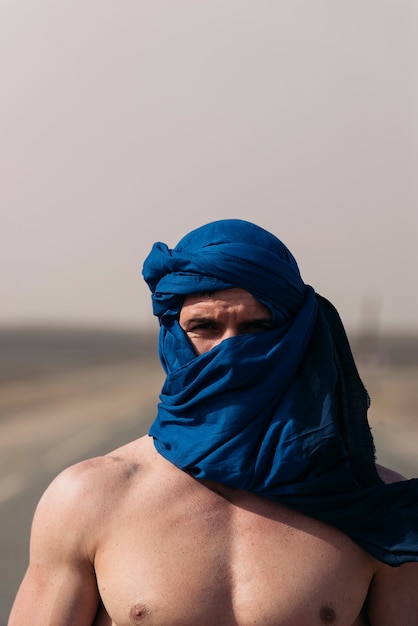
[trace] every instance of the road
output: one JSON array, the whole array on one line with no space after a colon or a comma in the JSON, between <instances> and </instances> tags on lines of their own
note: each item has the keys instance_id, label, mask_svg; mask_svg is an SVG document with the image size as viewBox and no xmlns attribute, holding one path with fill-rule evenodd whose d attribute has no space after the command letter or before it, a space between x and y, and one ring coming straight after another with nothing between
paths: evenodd
<instances>
[{"instance_id":1,"label":"road","mask_svg":"<svg viewBox=\"0 0 418 626\"><path fill-rule=\"evenodd\" d=\"M161 368L157 360L86 368L64 373L60 372L35 378L11 382L0 391L0 547L1 571L0 602L0 626L6 626L7 618L16 591L27 565L30 524L36 504L45 488L56 474L65 467L82 459L102 454L146 433L155 413L156 402L163 378ZM370 418L378 452L378 461L411 477L418 474L417 444L418 440L418 399L417 370L409 368L404 370L366 372L362 375L372 396L372 408Z\"/></svg>"},{"instance_id":2,"label":"road","mask_svg":"<svg viewBox=\"0 0 418 626\"><path fill-rule=\"evenodd\" d=\"M371 406L369 410L368 417L375 443L378 462L399 472L407 478L418 477L418 368L414 366L402 367L388 365L376 370L372 368L359 369L361 376L371 397Z\"/></svg>"}]
</instances>

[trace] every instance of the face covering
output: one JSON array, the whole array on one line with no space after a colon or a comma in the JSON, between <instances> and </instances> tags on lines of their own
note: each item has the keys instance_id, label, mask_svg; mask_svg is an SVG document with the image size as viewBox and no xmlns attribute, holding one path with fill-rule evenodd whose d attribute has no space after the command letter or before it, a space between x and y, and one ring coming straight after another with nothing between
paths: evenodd
<instances>
[{"instance_id":1,"label":"face covering","mask_svg":"<svg viewBox=\"0 0 418 626\"><path fill-rule=\"evenodd\" d=\"M303 282L295 259L283 243L272 234L254 224L241 220L219 220L192 231L172 250L161 242L155 243L144 264L143 275L151 290L154 313L160 320L159 355L166 374L156 418L149 432L159 453L177 467L198 479L209 480L258 494L337 527L375 557L391 565L418 560L418 479L384 485L376 471L373 441L367 419L368 395L359 377L342 323L334 307ZM231 337L198 357L178 321L185 295L217 291L233 287L243 288L271 310L273 328L260 333Z\"/></svg>"}]
</instances>

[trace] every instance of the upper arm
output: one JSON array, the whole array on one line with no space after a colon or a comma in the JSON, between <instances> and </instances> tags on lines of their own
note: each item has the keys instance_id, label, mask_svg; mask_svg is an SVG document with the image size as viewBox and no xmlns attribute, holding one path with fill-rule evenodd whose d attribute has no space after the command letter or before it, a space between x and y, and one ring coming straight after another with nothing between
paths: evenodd
<instances>
[{"instance_id":1,"label":"upper arm","mask_svg":"<svg viewBox=\"0 0 418 626\"><path fill-rule=\"evenodd\" d=\"M30 564L17 594L11 613L8 626L23 626L29 624L33 626L40 626L46 624L57 626L92 626L98 606L99 599L94 577L89 573L75 567L67 566L63 564L58 568L56 564L44 565L36 565Z\"/></svg>"},{"instance_id":2,"label":"upper arm","mask_svg":"<svg viewBox=\"0 0 418 626\"><path fill-rule=\"evenodd\" d=\"M372 626L392 626L397 623L403 626L416 626L418 622L418 563L407 563L398 567L392 567L381 564L373 579L368 598L368 612ZM388 468L376 464L379 475L385 483L391 483L406 480L404 476Z\"/></svg>"},{"instance_id":3,"label":"upper arm","mask_svg":"<svg viewBox=\"0 0 418 626\"><path fill-rule=\"evenodd\" d=\"M418 563L407 563L397 567L382 565L375 574L369 593L367 604L368 615L372 626L392 626L399 624L403 626L416 626L418 622Z\"/></svg>"},{"instance_id":4,"label":"upper arm","mask_svg":"<svg viewBox=\"0 0 418 626\"><path fill-rule=\"evenodd\" d=\"M28 624L39 626L46 624L61 626L91 626L99 603L99 599L91 556L89 552L89 510L85 511L86 505L82 482L67 472L56 479L42 497L34 517L31 534L29 566L16 597L9 620L9 626L22 626Z\"/></svg>"}]
</instances>

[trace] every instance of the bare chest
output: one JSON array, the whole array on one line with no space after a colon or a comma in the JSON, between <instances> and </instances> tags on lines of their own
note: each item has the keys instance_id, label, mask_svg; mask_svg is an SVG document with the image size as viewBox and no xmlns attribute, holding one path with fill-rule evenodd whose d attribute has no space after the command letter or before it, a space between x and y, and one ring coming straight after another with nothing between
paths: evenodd
<instances>
[{"instance_id":1,"label":"bare chest","mask_svg":"<svg viewBox=\"0 0 418 626\"><path fill-rule=\"evenodd\" d=\"M326 526L290 512L275 504L247 495L232 502L197 483L197 489L180 497L154 492L139 506L130 506L114 517L97 550L95 567L101 596L115 625L144 624L163 626L242 626L257 624L276 626L362 626L368 624L359 617L368 589L372 573L369 558L344 535Z\"/></svg>"}]
</instances>

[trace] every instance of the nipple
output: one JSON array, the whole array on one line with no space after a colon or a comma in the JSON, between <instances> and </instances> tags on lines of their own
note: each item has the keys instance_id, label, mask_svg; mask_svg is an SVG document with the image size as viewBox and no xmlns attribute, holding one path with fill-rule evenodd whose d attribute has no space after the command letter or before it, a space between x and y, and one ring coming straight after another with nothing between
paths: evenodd
<instances>
[{"instance_id":1,"label":"nipple","mask_svg":"<svg viewBox=\"0 0 418 626\"><path fill-rule=\"evenodd\" d=\"M329 606L323 606L320 610L319 614L321 621L325 624L333 624L336 620L336 616L335 612L333 608Z\"/></svg>"},{"instance_id":2,"label":"nipple","mask_svg":"<svg viewBox=\"0 0 418 626\"><path fill-rule=\"evenodd\" d=\"M140 622L140 620L141 620L147 616L149 612L148 608L143 604L142 603L138 603L133 606L130 611L130 619L131 623L135 624Z\"/></svg>"}]
</instances>

